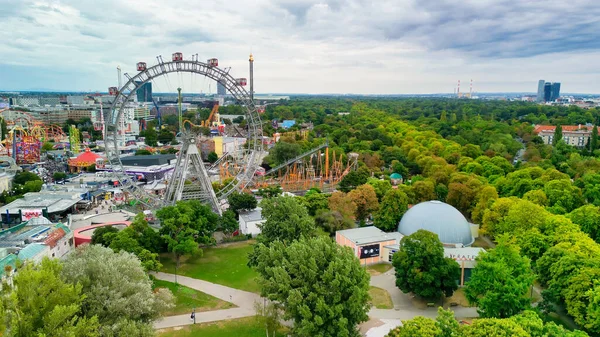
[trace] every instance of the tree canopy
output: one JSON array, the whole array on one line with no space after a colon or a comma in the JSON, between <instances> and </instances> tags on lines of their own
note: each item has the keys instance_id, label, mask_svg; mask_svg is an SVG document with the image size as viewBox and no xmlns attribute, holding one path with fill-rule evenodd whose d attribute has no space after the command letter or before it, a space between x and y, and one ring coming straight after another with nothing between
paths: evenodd
<instances>
[{"instance_id":1,"label":"tree canopy","mask_svg":"<svg viewBox=\"0 0 600 337\"><path fill-rule=\"evenodd\" d=\"M313 238L303 238L288 245L280 241L273 242L269 247L262 245L258 248L256 269L261 276L260 283L263 296L282 304L285 313L284 318L294 320L293 333L298 336L341 336L356 337L360 336L356 325L368 319L367 314L369 307L369 275L349 248L340 246L327 237L315 237Z\"/></svg>"},{"instance_id":2,"label":"tree canopy","mask_svg":"<svg viewBox=\"0 0 600 337\"><path fill-rule=\"evenodd\" d=\"M396 285L405 293L411 292L419 296L429 299L437 299L444 295L448 297L458 288L457 280L460 278L460 269L458 264L453 259L444 257L443 247L437 235L431 232L424 230L420 230L410 235L403 237L400 243L400 249L393 255L393 265L395 269L396 277Z\"/></svg>"}]
</instances>

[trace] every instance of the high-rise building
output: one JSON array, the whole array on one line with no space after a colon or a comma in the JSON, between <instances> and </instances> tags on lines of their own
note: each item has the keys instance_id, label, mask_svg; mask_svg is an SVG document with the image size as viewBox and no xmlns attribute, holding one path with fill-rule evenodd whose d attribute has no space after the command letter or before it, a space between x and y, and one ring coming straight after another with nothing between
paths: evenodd
<instances>
[{"instance_id":1,"label":"high-rise building","mask_svg":"<svg viewBox=\"0 0 600 337\"><path fill-rule=\"evenodd\" d=\"M226 94L226 89L224 85L220 82L217 81L217 95L221 96L225 96Z\"/></svg>"},{"instance_id":2,"label":"high-rise building","mask_svg":"<svg viewBox=\"0 0 600 337\"><path fill-rule=\"evenodd\" d=\"M556 82L552 83L551 93L551 97L550 100L553 101L554 101L560 97L560 84L559 82Z\"/></svg>"},{"instance_id":3,"label":"high-rise building","mask_svg":"<svg viewBox=\"0 0 600 337\"><path fill-rule=\"evenodd\" d=\"M139 87L136 92L138 102L152 102L152 84L151 82L147 82ZM142 82L137 82L135 83L139 85Z\"/></svg>"},{"instance_id":4,"label":"high-rise building","mask_svg":"<svg viewBox=\"0 0 600 337\"><path fill-rule=\"evenodd\" d=\"M551 101L552 85L550 82L546 82L544 86L544 101L547 102Z\"/></svg>"},{"instance_id":5,"label":"high-rise building","mask_svg":"<svg viewBox=\"0 0 600 337\"><path fill-rule=\"evenodd\" d=\"M537 98L537 102L544 102L544 92L545 80L539 80L538 85Z\"/></svg>"}]
</instances>

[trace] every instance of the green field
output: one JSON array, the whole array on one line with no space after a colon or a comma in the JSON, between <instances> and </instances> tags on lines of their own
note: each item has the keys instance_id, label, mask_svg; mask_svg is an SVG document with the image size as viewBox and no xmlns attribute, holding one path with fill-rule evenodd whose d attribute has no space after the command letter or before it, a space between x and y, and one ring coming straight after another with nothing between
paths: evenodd
<instances>
[{"instance_id":1,"label":"green field","mask_svg":"<svg viewBox=\"0 0 600 337\"><path fill-rule=\"evenodd\" d=\"M369 292L370 297L371 295L371 301L372 305L379 309L393 309L393 304L391 298L389 294L386 290L376 287L371 286Z\"/></svg>"},{"instance_id":2,"label":"green field","mask_svg":"<svg viewBox=\"0 0 600 337\"><path fill-rule=\"evenodd\" d=\"M246 242L231 243L221 247L213 247L204 249L202 257L197 257L181 258L181 265L177 272L178 274L219 284L242 290L258 293L260 292L259 287L255 280L258 274L246 265L248 261L247 255L252 249L252 245L253 241L244 241ZM160 261L163 265L162 272L171 273L175 273L175 261L172 254L161 254Z\"/></svg>"},{"instance_id":3,"label":"green field","mask_svg":"<svg viewBox=\"0 0 600 337\"><path fill-rule=\"evenodd\" d=\"M158 337L232 337L265 337L265 327L257 317L248 317L239 319L194 325L187 326L178 330L174 329L168 329L158 333ZM277 334L277 336L286 336L282 331Z\"/></svg>"},{"instance_id":4,"label":"green field","mask_svg":"<svg viewBox=\"0 0 600 337\"><path fill-rule=\"evenodd\" d=\"M173 293L175 300L175 307L163 314L167 316L189 313L195 308L197 312L225 309L234 307L234 305L199 291L180 285L171 282L160 280L154 280L153 284L153 288L167 288Z\"/></svg>"}]
</instances>

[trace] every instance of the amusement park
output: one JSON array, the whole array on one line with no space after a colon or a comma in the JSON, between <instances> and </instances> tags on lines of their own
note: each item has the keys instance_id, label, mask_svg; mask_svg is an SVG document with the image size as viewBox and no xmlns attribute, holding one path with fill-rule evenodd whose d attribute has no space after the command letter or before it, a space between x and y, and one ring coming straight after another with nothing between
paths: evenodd
<instances>
[{"instance_id":1,"label":"amusement park","mask_svg":"<svg viewBox=\"0 0 600 337\"><path fill-rule=\"evenodd\" d=\"M20 107L14 104L0 111L3 125L0 159L16 171L23 167L39 175L49 189L56 189L58 184L74 185L87 190L84 198L90 201L90 195L101 193L117 207L135 212L142 210L152 211L182 200L201 200L219 215L228 208L227 199L232 193L255 193L261 189L277 186L285 192L300 195L315 187L323 191L333 191L342 178L358 166L358 154L345 154L339 149L330 149L327 139L290 155L279 162L267 161L270 151L281 139L292 138L307 139L312 125L303 125L293 131L286 130L295 121L261 121L268 106L279 104L270 97L254 96L254 56L249 57L248 77L233 77L231 67L220 67L217 57L201 61L196 53L186 58L182 52L174 52L169 61L158 55L154 64L141 61L133 65L131 72L123 72L127 67L117 67L118 85L108 88L108 94L96 94L83 97L68 96L59 98L66 103L67 119L49 118L30 106ZM217 95L194 96L194 85L202 81L217 86ZM98 137L89 137L92 132ZM68 179L61 178L64 172Z\"/></svg>"}]
</instances>

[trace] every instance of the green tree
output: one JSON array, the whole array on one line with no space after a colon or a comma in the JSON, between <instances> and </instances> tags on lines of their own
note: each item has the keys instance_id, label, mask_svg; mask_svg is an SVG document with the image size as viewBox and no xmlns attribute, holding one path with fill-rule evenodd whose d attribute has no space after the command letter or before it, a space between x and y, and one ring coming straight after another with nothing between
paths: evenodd
<instances>
[{"instance_id":1,"label":"green tree","mask_svg":"<svg viewBox=\"0 0 600 337\"><path fill-rule=\"evenodd\" d=\"M135 156L149 155L153 155L151 154L153 153L148 150L144 149L140 149L135 152Z\"/></svg>"},{"instance_id":2,"label":"green tree","mask_svg":"<svg viewBox=\"0 0 600 337\"><path fill-rule=\"evenodd\" d=\"M52 151L54 149L52 143L46 142L44 142L41 149L42 153L49 152L47 151Z\"/></svg>"},{"instance_id":3,"label":"green tree","mask_svg":"<svg viewBox=\"0 0 600 337\"><path fill-rule=\"evenodd\" d=\"M367 179L367 184L372 185L375 190L378 200L381 201L387 192L392 189L392 185L391 185L390 181L386 180L373 178L372 177Z\"/></svg>"},{"instance_id":4,"label":"green tree","mask_svg":"<svg viewBox=\"0 0 600 337\"><path fill-rule=\"evenodd\" d=\"M144 141L146 145L153 147L157 146L158 145L157 140L158 142L158 134L154 128L149 128L140 132L140 137L144 137Z\"/></svg>"},{"instance_id":5,"label":"green tree","mask_svg":"<svg viewBox=\"0 0 600 337\"><path fill-rule=\"evenodd\" d=\"M326 232L330 234L330 236L334 236L336 231L341 230L352 228L356 225L353 220L349 218L343 216L340 212L336 211L332 211L324 209L321 209L317 211L315 218L315 224L320 227Z\"/></svg>"},{"instance_id":6,"label":"green tree","mask_svg":"<svg viewBox=\"0 0 600 337\"><path fill-rule=\"evenodd\" d=\"M402 326L396 328L390 331L385 337L437 337L442 336L442 330L438 327L433 319L427 318L421 316L417 316L410 320L402 321Z\"/></svg>"},{"instance_id":7,"label":"green tree","mask_svg":"<svg viewBox=\"0 0 600 337\"><path fill-rule=\"evenodd\" d=\"M175 139L175 135L170 131L166 129L161 129L159 133L158 134L157 139L160 143L165 144L169 144Z\"/></svg>"},{"instance_id":8,"label":"green tree","mask_svg":"<svg viewBox=\"0 0 600 337\"><path fill-rule=\"evenodd\" d=\"M507 318L517 314L526 309L530 306L530 300L527 295L535 277L531 269L529 258L520 256L518 247L506 237L502 236L498 240L498 245L490 251L482 254L476 258L477 266L473 271L471 278L465 286L465 294L469 302L477 306L479 315L483 317Z\"/></svg>"},{"instance_id":9,"label":"green tree","mask_svg":"<svg viewBox=\"0 0 600 337\"><path fill-rule=\"evenodd\" d=\"M210 163L215 163L219 158L217 154L213 151L208 154L207 159Z\"/></svg>"},{"instance_id":10,"label":"green tree","mask_svg":"<svg viewBox=\"0 0 600 337\"><path fill-rule=\"evenodd\" d=\"M274 166L285 163L287 161L298 156L302 153L302 147L298 144L294 143L290 143L282 141L278 141L272 149L270 149L268 157L265 161L269 162L269 160L272 164Z\"/></svg>"},{"instance_id":11,"label":"green tree","mask_svg":"<svg viewBox=\"0 0 600 337\"><path fill-rule=\"evenodd\" d=\"M598 243L600 243L600 207L592 205L586 205L576 209L571 212L568 216L575 224L579 225L582 231L586 233L594 240Z\"/></svg>"},{"instance_id":12,"label":"green tree","mask_svg":"<svg viewBox=\"0 0 600 337\"><path fill-rule=\"evenodd\" d=\"M557 125L555 129L552 145L555 146L561 141L563 137L562 132L562 127L561 125Z\"/></svg>"},{"instance_id":13,"label":"green tree","mask_svg":"<svg viewBox=\"0 0 600 337\"><path fill-rule=\"evenodd\" d=\"M257 193L257 195L261 196L264 198L270 198L275 197L281 195L283 191L282 190L281 186L277 185L273 185L275 186L269 186L264 188L260 188Z\"/></svg>"},{"instance_id":14,"label":"green tree","mask_svg":"<svg viewBox=\"0 0 600 337\"><path fill-rule=\"evenodd\" d=\"M361 169L356 171L351 171L346 175L342 179L339 184L339 190L346 193L366 183L369 177L369 171Z\"/></svg>"},{"instance_id":15,"label":"green tree","mask_svg":"<svg viewBox=\"0 0 600 337\"><path fill-rule=\"evenodd\" d=\"M322 193L307 193L302 200L310 215L315 216L319 210L324 210L328 209L328 196Z\"/></svg>"},{"instance_id":16,"label":"green tree","mask_svg":"<svg viewBox=\"0 0 600 337\"><path fill-rule=\"evenodd\" d=\"M597 149L598 149L598 130L596 125L593 126L592 133L590 143L590 152L592 152Z\"/></svg>"},{"instance_id":17,"label":"green tree","mask_svg":"<svg viewBox=\"0 0 600 337\"><path fill-rule=\"evenodd\" d=\"M62 276L71 283L80 284L85 297L82 304L83 314L88 317L97 316L101 326L99 330L102 336L123 336L123 329L130 330L132 325L139 327L141 331L151 331L153 321L161 317L161 312L168 310L172 307L173 298L171 292L161 288L155 293L152 288L152 283L135 255L125 252L115 253L111 249L97 245L84 245L68 256L65 262ZM135 336L154 336L152 335L139 333Z\"/></svg>"},{"instance_id":18,"label":"green tree","mask_svg":"<svg viewBox=\"0 0 600 337\"><path fill-rule=\"evenodd\" d=\"M261 233L257 238L257 243L269 246L274 242L279 241L286 245L288 245L302 237L310 237L314 236L316 227L313 218L309 215L307 209L294 197L281 196L267 199L261 200L262 215L265 221L261 226ZM255 266L257 262L258 252L259 245L255 245L253 251L249 255L249 266Z\"/></svg>"},{"instance_id":19,"label":"green tree","mask_svg":"<svg viewBox=\"0 0 600 337\"><path fill-rule=\"evenodd\" d=\"M103 226L95 229L91 239L91 244L98 244L106 247L110 246L110 242L114 239L114 234L118 233L120 231L116 227L112 226ZM113 233L113 235L105 235Z\"/></svg>"},{"instance_id":20,"label":"green tree","mask_svg":"<svg viewBox=\"0 0 600 337\"><path fill-rule=\"evenodd\" d=\"M372 185L364 184L348 192L348 196L356 206L355 219L359 221L365 220L367 218L374 212L376 212L379 208L379 202L378 202L375 190Z\"/></svg>"},{"instance_id":21,"label":"green tree","mask_svg":"<svg viewBox=\"0 0 600 337\"><path fill-rule=\"evenodd\" d=\"M228 210L224 212L220 219L219 225L219 229L227 236L231 236L235 231L239 229L239 225L235 212L231 211L232 210Z\"/></svg>"},{"instance_id":22,"label":"green tree","mask_svg":"<svg viewBox=\"0 0 600 337\"><path fill-rule=\"evenodd\" d=\"M270 247L261 244L258 250L256 269L260 275L261 294L271 300L281 303L284 310L284 319L294 320L293 333L297 336L341 336L356 337L361 336L356 325L368 319L367 313L369 309L369 275L349 248L340 246L327 237L317 237L315 238L304 238L287 245L280 241L272 243Z\"/></svg>"},{"instance_id":23,"label":"green tree","mask_svg":"<svg viewBox=\"0 0 600 337\"><path fill-rule=\"evenodd\" d=\"M94 337L99 336L98 332L99 326L97 317L93 315L86 315L82 310L84 306L83 302L85 297L82 293L82 285L76 282L72 284L66 283L61 276L62 265L59 260L44 258L40 264L27 263L14 277L12 289L8 284L3 284L2 302L4 319L9 332L8 336L20 337L41 336L55 337L68 336Z\"/></svg>"},{"instance_id":24,"label":"green tree","mask_svg":"<svg viewBox=\"0 0 600 337\"><path fill-rule=\"evenodd\" d=\"M408 205L409 201L407 195L399 189L391 189L384 196L379 210L374 217L374 225L381 230L388 232L396 230L400 220L404 214L408 209Z\"/></svg>"},{"instance_id":25,"label":"green tree","mask_svg":"<svg viewBox=\"0 0 600 337\"><path fill-rule=\"evenodd\" d=\"M460 267L453 259L444 257L443 246L436 234L425 230L419 230L416 232L401 239L399 251L393 255L393 263L396 273L396 285L405 293L411 292L419 296L429 299L437 299L444 295L448 297L458 288L457 280L460 278Z\"/></svg>"},{"instance_id":26,"label":"green tree","mask_svg":"<svg viewBox=\"0 0 600 337\"><path fill-rule=\"evenodd\" d=\"M13 184L20 185L24 185L28 182L37 181L41 181L41 178L35 174L28 171L24 171L16 173L13 179Z\"/></svg>"},{"instance_id":27,"label":"green tree","mask_svg":"<svg viewBox=\"0 0 600 337\"><path fill-rule=\"evenodd\" d=\"M227 198L229 205L229 209L233 211L237 214L241 211L247 211L255 209L257 206L257 201L255 197L251 194L247 193L241 193L235 192L230 194Z\"/></svg>"},{"instance_id":28,"label":"green tree","mask_svg":"<svg viewBox=\"0 0 600 337\"><path fill-rule=\"evenodd\" d=\"M219 220L218 216L207 206L196 200L190 200L188 201L178 201L176 205L164 207L156 212L157 217L161 220L161 226L159 233L166 242L168 251L174 254L176 261L177 267L179 267L180 257L184 255L195 255L203 253L198 246L199 243L206 244L213 242L212 234L214 233Z\"/></svg>"},{"instance_id":29,"label":"green tree","mask_svg":"<svg viewBox=\"0 0 600 337\"><path fill-rule=\"evenodd\" d=\"M53 180L55 181L59 181L63 180L67 178L67 174L63 172L56 172L54 173L53 174Z\"/></svg>"}]
</instances>

